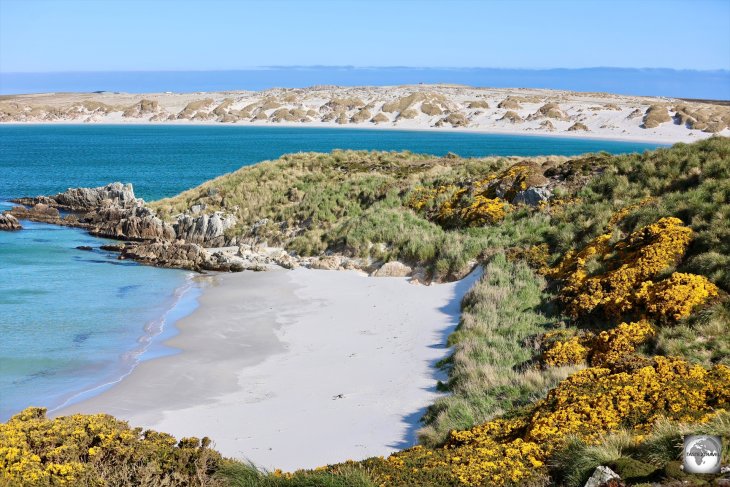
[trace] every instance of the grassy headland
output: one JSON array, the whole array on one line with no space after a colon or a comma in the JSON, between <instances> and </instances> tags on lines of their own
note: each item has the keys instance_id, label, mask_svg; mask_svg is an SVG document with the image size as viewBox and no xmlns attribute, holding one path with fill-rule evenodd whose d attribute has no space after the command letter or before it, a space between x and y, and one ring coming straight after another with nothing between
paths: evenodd
<instances>
[{"instance_id":1,"label":"grassy headland","mask_svg":"<svg viewBox=\"0 0 730 487\"><path fill-rule=\"evenodd\" d=\"M281 245L299 254L339 253L383 262L397 259L427 270L435 280L462 276L476 261L485 266L484 276L463 300L461 323L449 339L454 354L442 364L450 376L441 387L449 393L428 410L420 436L423 445L389 456L293 473L260 473L250 466L220 459L214 452L201 454L204 445L188 439L177 445L166 436L149 448L141 431L109 437L85 426L83 438L66 433L65 420L44 421L37 412L25 412L0 427L0 470L11 486L34 476L39 485L96 478L111 465L136 464L166 475L164 485L179 485L168 479L188 479L192 485L435 485L582 485L597 465L610 465L629 485L697 481L679 469L681 435L700 431L730 436L730 224L730 139L720 137L645 153L616 156L596 154L570 158L441 158L403 153L336 151L330 154L297 154L235 171L153 206L167 218L198 204L206 211L223 210L237 215L238 225L230 230L243 239ZM535 205L521 204L533 188L549 188Z\"/></svg>"}]
</instances>

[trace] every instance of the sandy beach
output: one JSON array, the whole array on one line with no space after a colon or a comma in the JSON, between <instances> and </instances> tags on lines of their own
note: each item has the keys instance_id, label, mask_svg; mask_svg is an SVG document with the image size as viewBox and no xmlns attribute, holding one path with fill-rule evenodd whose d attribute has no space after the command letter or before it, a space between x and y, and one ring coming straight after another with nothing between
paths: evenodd
<instances>
[{"instance_id":1,"label":"sandy beach","mask_svg":"<svg viewBox=\"0 0 730 487\"><path fill-rule=\"evenodd\" d=\"M729 108L721 104L667 98L520 88L479 88L460 85L436 84L422 85L341 87L337 86L317 86L293 89L278 88L261 91L243 91L176 93L171 92L138 94L109 92L89 93L45 93L7 96L0 100L0 123L64 123L208 125L334 127L475 132L479 133L535 135L640 141L663 143L691 142L709 137L714 133L728 136L727 116ZM651 118L646 114L651 107L656 112Z\"/></svg>"},{"instance_id":2,"label":"sandy beach","mask_svg":"<svg viewBox=\"0 0 730 487\"><path fill-rule=\"evenodd\" d=\"M57 411L55 415L104 412L129 421L133 425L165 431L178 436L209 436L224 455L249 460L262 467L291 470L386 454L415 444L419 420L427 406L437 397L436 384L441 375L433 365L449 353L444 341L458 323L461 297L479 277L480 269L458 282L426 286L409 284L406 278L376 278L352 271L297 270L256 273L224 274L202 277L204 289L198 309L175 325L180 333L165 344L180 350L179 354L141 362L125 380L100 395Z\"/></svg>"}]
</instances>

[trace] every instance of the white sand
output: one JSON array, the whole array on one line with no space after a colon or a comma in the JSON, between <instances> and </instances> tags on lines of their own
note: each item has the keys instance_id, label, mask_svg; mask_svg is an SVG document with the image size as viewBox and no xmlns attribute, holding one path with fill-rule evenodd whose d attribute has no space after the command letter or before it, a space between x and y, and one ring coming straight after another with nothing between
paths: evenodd
<instances>
[{"instance_id":1,"label":"white sand","mask_svg":"<svg viewBox=\"0 0 730 487\"><path fill-rule=\"evenodd\" d=\"M382 455L413 445L422 414L438 395L435 389L437 379L443 378L433 365L450 353L443 344L458 322L461 297L480 276L478 270L460 282L427 286L409 284L405 278L371 278L355 272L302 270L218 275L202 296L198 310L178 323L180 334L167 343L183 351L177 355L143 362L122 382L105 393L62 410L57 415L79 412L104 412L129 420L131 424L168 432L177 436L209 436L224 455L242 459L246 458L263 467L290 470Z\"/></svg>"},{"instance_id":2,"label":"white sand","mask_svg":"<svg viewBox=\"0 0 730 487\"><path fill-rule=\"evenodd\" d=\"M161 93L139 94L115 93L57 93L7 96L0 104L15 115L0 118L0 122L25 123L74 123L207 125L224 123L229 125L340 127L416 130L457 131L643 141L661 143L690 142L707 138L710 134L668 121L654 128L642 128L643 115L648 107L655 104L666 106L668 115L673 115L676 105L686 105L695 110L728 110L715 105L658 97L627 96L604 93L585 93L556 90L509 88L480 88L442 84L375 87L314 87L298 89L272 89L259 92L239 91L200 93ZM426 96L429 103L437 103L445 113L429 115L422 111L424 99L415 102L407 108L415 114L413 118L401 117L398 111L382 111L386 103L402 100L413 94ZM514 123L501 119L509 109L497 107L507 96L520 98L520 108L512 109L525 121ZM332 100L355 99L366 105L349 107L343 112L346 124L338 124L333 116ZM557 103L565 116L559 119L534 115L546 103ZM156 102L157 106L152 111L122 115L125 108L134 106L144 99ZM303 120L285 121L273 115L281 108L309 113ZM365 106L372 116L378 114L387 118L386 122L376 124L368 119L359 121L351 119ZM465 117L466 126L453 127L442 121L448 112ZM79 104L90 101L100 102L114 109L108 113L96 112ZM188 104L208 99L214 101L185 115L183 111ZM584 124L589 131L569 131L576 122ZM473 101L487 102L490 108L470 108ZM541 125L547 120L554 126L550 130ZM226 100L232 103L214 112ZM719 135L730 135L730 129L726 128ZM630 116L636 109L640 116Z\"/></svg>"}]
</instances>

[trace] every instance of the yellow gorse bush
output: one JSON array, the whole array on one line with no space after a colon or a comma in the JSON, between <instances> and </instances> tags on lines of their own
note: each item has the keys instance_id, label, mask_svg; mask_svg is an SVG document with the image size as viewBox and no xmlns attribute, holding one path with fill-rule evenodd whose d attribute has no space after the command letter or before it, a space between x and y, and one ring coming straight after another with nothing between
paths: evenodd
<instances>
[{"instance_id":1,"label":"yellow gorse bush","mask_svg":"<svg viewBox=\"0 0 730 487\"><path fill-rule=\"evenodd\" d=\"M178 442L168 434L129 428L127 423L104 414L86 415L79 414L48 420L45 408L28 408L0 425L0 479L4 485L76 485L82 482L86 485L106 485L109 476L118 473L124 482L138 483L142 477L172 486L191 485L192 480L209 474L221 459L219 454L207 448L209 439L186 438Z\"/></svg>"},{"instance_id":2,"label":"yellow gorse bush","mask_svg":"<svg viewBox=\"0 0 730 487\"><path fill-rule=\"evenodd\" d=\"M636 295L637 300L641 302L649 313L666 319L677 320L689 315L695 307L718 295L720 289L703 276L686 273L675 273L668 278L656 283L649 281L643 282Z\"/></svg>"},{"instance_id":3,"label":"yellow gorse bush","mask_svg":"<svg viewBox=\"0 0 730 487\"><path fill-rule=\"evenodd\" d=\"M652 281L666 269L679 263L691 240L692 231L677 218L667 217L640 229L614 244L610 244L611 234L600 235L580 251L568 253L557 266L551 269L547 275L562 281L560 297L570 315L576 319L598 310L611 317L619 317L626 313L643 314L647 312L660 317L676 319L687 316L694 306L701 304L708 298L717 294L717 288L704 277L687 274L674 274L665 280L656 283ZM592 275L589 271L589 264L595 261L602 269Z\"/></svg>"},{"instance_id":4,"label":"yellow gorse bush","mask_svg":"<svg viewBox=\"0 0 730 487\"><path fill-rule=\"evenodd\" d=\"M640 435L648 431L661 418L686 422L703 422L717 412L730 407L730 368L722 365L707 369L680 359L657 356L632 370L620 371L607 367L592 367L578 372L562 382L528 410L512 418L498 418L464 431L453 431L448 442L441 449L429 450L419 447L394 454L383 462L373 464L376 473L401 469L433 471L440 468L448 471L452 478L464 485L514 486L527 484L546 475L545 465L551 453L561 445L561 441L572 434L590 443L598 440L603 433L623 427L632 429Z\"/></svg>"},{"instance_id":5,"label":"yellow gorse bush","mask_svg":"<svg viewBox=\"0 0 730 487\"><path fill-rule=\"evenodd\" d=\"M622 323L610 330L604 331L597 334L588 331L564 341L556 341L542 353L542 361L549 366L561 366L579 364L587 361L594 366L603 366L616 363L622 359L626 358L635 352L637 346L642 344L655 335L656 331L652 324L645 320L641 320L637 322Z\"/></svg>"},{"instance_id":6,"label":"yellow gorse bush","mask_svg":"<svg viewBox=\"0 0 730 487\"><path fill-rule=\"evenodd\" d=\"M417 211L426 210L428 218L444 226L451 227L482 226L499 222L506 216L507 203L499 198L489 198L480 193L482 181L478 181L469 188L465 187L460 188L453 185L445 185L432 188L422 188L414 192L408 202L409 206Z\"/></svg>"},{"instance_id":7,"label":"yellow gorse bush","mask_svg":"<svg viewBox=\"0 0 730 487\"><path fill-rule=\"evenodd\" d=\"M444 226L453 228L481 226L494 224L502 220L506 215L509 204L518 192L526 190L535 179L535 167L528 163L516 163L498 174L490 174L480 179L459 185L449 184L420 188L414 191L407 202L408 206L417 211L425 211L428 218Z\"/></svg>"}]
</instances>

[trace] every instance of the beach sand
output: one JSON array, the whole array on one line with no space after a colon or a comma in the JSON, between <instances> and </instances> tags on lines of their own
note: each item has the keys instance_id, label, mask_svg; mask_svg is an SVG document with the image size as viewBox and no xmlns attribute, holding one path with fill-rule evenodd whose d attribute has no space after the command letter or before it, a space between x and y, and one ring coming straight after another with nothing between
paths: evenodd
<instances>
[{"instance_id":1,"label":"beach sand","mask_svg":"<svg viewBox=\"0 0 730 487\"><path fill-rule=\"evenodd\" d=\"M203 276L205 288L198 309L176 324L179 334L165 343L181 351L175 355L144 361L122 382L97 396L55 412L55 416L76 413L107 413L129 421L131 425L163 431L178 436L209 436L224 456L250 460L262 468L291 470L386 454L413 445L425 408L437 398L436 381L444 378L434 364L449 354L444 341L458 323L461 299L480 275L479 269L459 282L426 286L409 284L406 278L372 278L353 271L295 270Z\"/></svg>"},{"instance_id":2,"label":"beach sand","mask_svg":"<svg viewBox=\"0 0 730 487\"><path fill-rule=\"evenodd\" d=\"M481 88L444 84L425 85L338 87L313 87L297 89L272 89L261 91L238 91L195 93L49 93L6 96L1 100L0 123L55 123L149 124L266 126L339 127L408 130L455 131L481 133L552 136L671 143L701 140L713 135L680 123L675 118L677 107L685 107L710 118L723 118L729 109L720 105L667 98L618 95L606 93L585 93L557 90L514 88ZM647 109L653 105L664 107L667 117L656 127L644 128L643 119ZM540 111L549 103L559 107L558 113L547 116ZM718 135L730 135L730 128L726 127ZM506 119L507 112L513 112L518 118ZM509 98L517 105L501 105Z\"/></svg>"}]
</instances>

